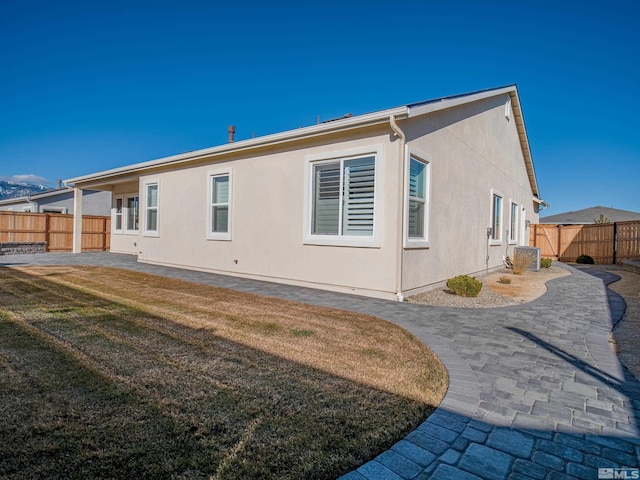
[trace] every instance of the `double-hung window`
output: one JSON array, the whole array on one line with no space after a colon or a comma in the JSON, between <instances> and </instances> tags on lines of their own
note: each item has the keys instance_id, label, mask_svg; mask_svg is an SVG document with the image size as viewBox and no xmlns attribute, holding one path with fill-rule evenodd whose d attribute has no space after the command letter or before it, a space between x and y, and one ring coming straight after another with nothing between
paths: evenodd
<instances>
[{"instance_id":1,"label":"double-hung window","mask_svg":"<svg viewBox=\"0 0 640 480\"><path fill-rule=\"evenodd\" d=\"M115 197L114 201L113 216L114 227L113 228L116 233L122 233L123 227L123 201L124 203L123 197Z\"/></svg>"},{"instance_id":2,"label":"double-hung window","mask_svg":"<svg viewBox=\"0 0 640 480\"><path fill-rule=\"evenodd\" d=\"M231 171L223 172L211 172L209 175L209 186L208 190L209 198L209 216L207 238L211 239L226 240L231 240Z\"/></svg>"},{"instance_id":3,"label":"double-hung window","mask_svg":"<svg viewBox=\"0 0 640 480\"><path fill-rule=\"evenodd\" d=\"M509 243L517 243L518 239L518 204L511 202L510 222L509 239Z\"/></svg>"},{"instance_id":4,"label":"double-hung window","mask_svg":"<svg viewBox=\"0 0 640 480\"><path fill-rule=\"evenodd\" d=\"M408 201L407 224L407 246L424 244L427 240L428 218L428 186L429 164L412 155L409 160L408 179Z\"/></svg>"},{"instance_id":5,"label":"double-hung window","mask_svg":"<svg viewBox=\"0 0 640 480\"><path fill-rule=\"evenodd\" d=\"M492 230L491 237L492 242L497 243L501 242L502 238L502 197L494 192L492 198L492 222L491 226Z\"/></svg>"},{"instance_id":6,"label":"double-hung window","mask_svg":"<svg viewBox=\"0 0 640 480\"><path fill-rule=\"evenodd\" d=\"M139 202L139 197L136 195L126 196L126 225L125 227L128 232L137 232L139 228L138 210Z\"/></svg>"},{"instance_id":7,"label":"double-hung window","mask_svg":"<svg viewBox=\"0 0 640 480\"><path fill-rule=\"evenodd\" d=\"M144 224L144 233L151 236L158 235L158 220L159 190L159 182L153 182L145 183L144 212L145 217Z\"/></svg>"},{"instance_id":8,"label":"double-hung window","mask_svg":"<svg viewBox=\"0 0 640 480\"><path fill-rule=\"evenodd\" d=\"M349 246L378 247L380 243L378 231L379 199L378 182L381 157L380 148L359 148L336 152L329 156L325 154L307 156L307 183L305 199L305 230L304 241L309 244Z\"/></svg>"}]
</instances>

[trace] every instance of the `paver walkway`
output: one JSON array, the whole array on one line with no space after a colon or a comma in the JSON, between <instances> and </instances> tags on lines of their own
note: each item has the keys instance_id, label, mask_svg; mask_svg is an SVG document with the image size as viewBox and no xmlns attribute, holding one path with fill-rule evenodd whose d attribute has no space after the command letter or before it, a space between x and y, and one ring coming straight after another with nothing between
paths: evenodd
<instances>
[{"instance_id":1,"label":"paver walkway","mask_svg":"<svg viewBox=\"0 0 640 480\"><path fill-rule=\"evenodd\" d=\"M617 304L610 310L603 280L569 267L573 275L552 280L547 293L535 301L517 306L492 309L467 309L445 308L386 301L303 288L137 263L132 256L107 253L25 255L0 257L0 265L21 264L77 264L113 266L266 295L371 314L399 324L429 345L441 359L449 372L451 386L439 408L416 430L372 461L344 476L341 480L386 479L563 479L567 478L598 479L598 468L638 468L640 453L640 383L626 372L610 349L608 339L613 322L622 315L623 305ZM638 478L620 472L602 471L603 478Z\"/></svg>"}]
</instances>

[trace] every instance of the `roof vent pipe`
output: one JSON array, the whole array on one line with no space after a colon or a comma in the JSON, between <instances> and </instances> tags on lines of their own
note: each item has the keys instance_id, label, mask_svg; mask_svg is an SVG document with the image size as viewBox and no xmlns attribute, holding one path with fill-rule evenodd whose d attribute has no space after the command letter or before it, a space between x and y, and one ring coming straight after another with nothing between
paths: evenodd
<instances>
[{"instance_id":1,"label":"roof vent pipe","mask_svg":"<svg viewBox=\"0 0 640 480\"><path fill-rule=\"evenodd\" d=\"M228 128L228 143L232 143L234 142L235 126L231 125L229 125Z\"/></svg>"}]
</instances>

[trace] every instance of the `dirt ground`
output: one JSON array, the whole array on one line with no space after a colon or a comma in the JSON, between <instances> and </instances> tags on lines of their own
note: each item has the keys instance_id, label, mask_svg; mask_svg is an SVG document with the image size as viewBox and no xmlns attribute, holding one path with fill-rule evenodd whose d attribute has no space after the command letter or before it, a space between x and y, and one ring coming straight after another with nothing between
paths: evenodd
<instances>
[{"instance_id":1,"label":"dirt ground","mask_svg":"<svg viewBox=\"0 0 640 480\"><path fill-rule=\"evenodd\" d=\"M622 296L625 301L627 306L623 318L614 329L612 335L612 346L616 352L620 360L636 379L640 379L640 274L623 270L616 266L607 266L603 268L621 277L620 280L609 285L609 288Z\"/></svg>"},{"instance_id":2,"label":"dirt ground","mask_svg":"<svg viewBox=\"0 0 640 480\"><path fill-rule=\"evenodd\" d=\"M571 273L562 268L554 266L550 268L541 268L538 272L532 271L526 271L519 275L513 274L511 270L506 269L494 272L486 276L482 279L484 284L488 286L496 293L512 298L518 303L522 303L531 301L541 296L547 291L546 282L552 279L569 275ZM501 283L501 278L511 283Z\"/></svg>"},{"instance_id":3,"label":"dirt ground","mask_svg":"<svg viewBox=\"0 0 640 480\"><path fill-rule=\"evenodd\" d=\"M407 298L410 303L420 303L429 305L468 308L493 308L525 303L541 296L547 291L545 283L551 279L571 274L566 270L555 266L548 269L544 268L537 272L531 271L526 271L521 275L514 275L511 270L502 269L480 278L484 286L477 297L461 297L454 294L445 287L432 290ZM502 277L509 280L510 284L502 284L497 281Z\"/></svg>"}]
</instances>

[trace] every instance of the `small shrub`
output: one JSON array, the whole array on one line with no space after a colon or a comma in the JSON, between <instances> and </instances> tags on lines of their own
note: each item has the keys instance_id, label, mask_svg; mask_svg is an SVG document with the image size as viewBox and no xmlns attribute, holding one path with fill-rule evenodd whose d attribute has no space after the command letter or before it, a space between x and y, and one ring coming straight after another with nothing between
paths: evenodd
<instances>
[{"instance_id":1,"label":"small shrub","mask_svg":"<svg viewBox=\"0 0 640 480\"><path fill-rule=\"evenodd\" d=\"M505 284L511 284L511 280L512 281L509 277L504 276L500 276L498 280L498 283Z\"/></svg>"},{"instance_id":2,"label":"small shrub","mask_svg":"<svg viewBox=\"0 0 640 480\"><path fill-rule=\"evenodd\" d=\"M514 274L519 275L526 271L535 260L536 256L535 252L527 251L518 251L514 254L514 258L512 264L512 270Z\"/></svg>"},{"instance_id":3,"label":"small shrub","mask_svg":"<svg viewBox=\"0 0 640 480\"><path fill-rule=\"evenodd\" d=\"M482 288L482 282L467 275L461 275L447 280L447 287L457 295L465 297L476 297L480 292Z\"/></svg>"},{"instance_id":4,"label":"small shrub","mask_svg":"<svg viewBox=\"0 0 640 480\"><path fill-rule=\"evenodd\" d=\"M577 258L576 263L583 264L595 264L595 262L593 258L591 256L587 255L581 255Z\"/></svg>"},{"instance_id":5,"label":"small shrub","mask_svg":"<svg viewBox=\"0 0 640 480\"><path fill-rule=\"evenodd\" d=\"M540 266L543 268L550 268L552 265L552 259L548 258L541 258L540 262Z\"/></svg>"}]
</instances>

